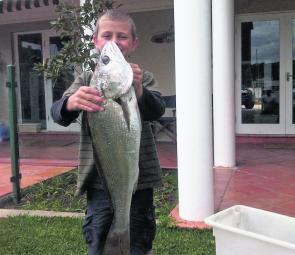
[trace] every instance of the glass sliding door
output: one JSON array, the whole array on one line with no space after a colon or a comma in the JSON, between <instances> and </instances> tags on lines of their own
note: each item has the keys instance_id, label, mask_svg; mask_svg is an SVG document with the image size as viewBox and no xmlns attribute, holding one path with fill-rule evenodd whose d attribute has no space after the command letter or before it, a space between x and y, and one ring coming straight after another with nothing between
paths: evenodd
<instances>
[{"instance_id":1,"label":"glass sliding door","mask_svg":"<svg viewBox=\"0 0 295 255\"><path fill-rule=\"evenodd\" d=\"M42 37L41 33L37 33L33 34L26 34L18 35L17 39L19 71L19 75L21 110L22 123L41 123L42 128L46 128L46 115L45 102L44 81L44 77L35 71L33 69L34 65L43 61L42 48Z\"/></svg>"},{"instance_id":2,"label":"glass sliding door","mask_svg":"<svg viewBox=\"0 0 295 255\"><path fill-rule=\"evenodd\" d=\"M280 35L280 30L279 21L275 20L271 20L269 21L260 21L242 22L241 25L241 105L241 118L242 124L278 124L280 119Z\"/></svg>"},{"instance_id":3,"label":"glass sliding door","mask_svg":"<svg viewBox=\"0 0 295 255\"><path fill-rule=\"evenodd\" d=\"M50 80L46 80L46 84L45 89L47 97L46 98L46 103L48 111L47 116L47 131L80 131L80 126L78 122L73 123L67 127L63 127L59 125L54 122L50 113L50 109L53 102L61 98L64 92L71 84L74 80L74 68L69 68L69 69L61 73L59 77L55 81ZM70 39L64 37L62 38L55 34L48 31L48 32L44 34L44 45L46 46L44 50L44 58L49 58L55 56L63 47L63 42Z\"/></svg>"},{"instance_id":4,"label":"glass sliding door","mask_svg":"<svg viewBox=\"0 0 295 255\"><path fill-rule=\"evenodd\" d=\"M242 15L237 18L236 51L236 113L237 121L236 130L238 134L284 134L288 133L288 118L291 116L288 104L288 86L287 76L292 79L291 59L292 55L292 33L291 29L292 19L287 14L256 14Z\"/></svg>"},{"instance_id":5,"label":"glass sliding door","mask_svg":"<svg viewBox=\"0 0 295 255\"><path fill-rule=\"evenodd\" d=\"M66 89L70 86L74 79L74 73L73 68L62 73L56 81L52 81L43 77L45 76L33 70L35 64L42 63L44 59L49 58L57 54L63 48L63 40L67 40L67 38L62 39L52 31L46 30L41 31L26 33L17 33L14 35L16 63L17 79L19 86L19 103L20 101L19 113L22 123L32 123L41 124L41 129L49 131L79 131L80 127L78 122L72 124L68 127L63 127L55 123L51 117L50 110L53 102L60 98Z\"/></svg>"},{"instance_id":6,"label":"glass sliding door","mask_svg":"<svg viewBox=\"0 0 295 255\"><path fill-rule=\"evenodd\" d=\"M237 50L236 54L237 70L236 90L237 124L237 133L244 134L295 134L295 82L294 78L295 72L295 13L276 14L259 14L240 17L238 23L238 31L236 40Z\"/></svg>"}]
</instances>

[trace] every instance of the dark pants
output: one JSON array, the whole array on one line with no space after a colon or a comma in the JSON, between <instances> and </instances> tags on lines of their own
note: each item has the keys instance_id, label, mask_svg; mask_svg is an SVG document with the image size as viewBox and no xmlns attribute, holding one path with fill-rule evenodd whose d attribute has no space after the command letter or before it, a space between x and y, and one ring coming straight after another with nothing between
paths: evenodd
<instances>
[{"instance_id":1,"label":"dark pants","mask_svg":"<svg viewBox=\"0 0 295 255\"><path fill-rule=\"evenodd\" d=\"M140 190L136 191L132 199L130 218L130 237L131 255L144 255L152 249L152 245L155 235L156 230L154 206L153 205L153 189ZM83 234L88 246L88 251L89 255L98 255L102 254L102 251L106 237L112 222L113 216L112 208L106 191L92 189L87 191L87 211L83 226Z\"/></svg>"}]
</instances>

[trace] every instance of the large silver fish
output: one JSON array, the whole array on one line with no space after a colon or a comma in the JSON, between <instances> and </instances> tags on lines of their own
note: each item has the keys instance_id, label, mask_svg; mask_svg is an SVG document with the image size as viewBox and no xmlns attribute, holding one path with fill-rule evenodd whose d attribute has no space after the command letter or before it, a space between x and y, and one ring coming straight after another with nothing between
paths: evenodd
<instances>
[{"instance_id":1,"label":"large silver fish","mask_svg":"<svg viewBox=\"0 0 295 255\"><path fill-rule=\"evenodd\" d=\"M130 66L126 61L117 45L112 42L108 42L101 51L97 67L90 82L90 86L97 89L106 100L105 110L101 112L88 113L88 120L91 133L94 150L95 160L98 166L99 172L109 193L114 212L114 218L106 240L103 255L130 255L130 233L129 229L131 200L133 192L136 188L139 170L138 168L141 126L141 121L136 97L134 89L132 85L133 77L133 72Z\"/></svg>"}]
</instances>

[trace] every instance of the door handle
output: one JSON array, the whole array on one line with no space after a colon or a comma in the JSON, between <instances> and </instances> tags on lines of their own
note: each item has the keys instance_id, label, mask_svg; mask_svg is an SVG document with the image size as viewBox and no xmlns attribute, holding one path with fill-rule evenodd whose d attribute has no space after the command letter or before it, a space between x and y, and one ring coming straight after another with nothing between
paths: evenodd
<instances>
[{"instance_id":1,"label":"door handle","mask_svg":"<svg viewBox=\"0 0 295 255\"><path fill-rule=\"evenodd\" d=\"M289 72L286 72L286 81L290 81L290 78L294 76Z\"/></svg>"}]
</instances>

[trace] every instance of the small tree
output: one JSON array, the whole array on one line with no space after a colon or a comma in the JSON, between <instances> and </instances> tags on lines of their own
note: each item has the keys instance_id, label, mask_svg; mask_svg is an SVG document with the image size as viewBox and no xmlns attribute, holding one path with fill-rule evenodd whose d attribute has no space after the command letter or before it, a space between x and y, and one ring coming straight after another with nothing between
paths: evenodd
<instances>
[{"instance_id":1,"label":"small tree","mask_svg":"<svg viewBox=\"0 0 295 255\"><path fill-rule=\"evenodd\" d=\"M53 29L60 35L62 39L67 39L63 41L63 48L54 56L45 60L44 62L35 65L34 69L39 72L44 72L45 77L52 80L54 85L60 75L68 71L78 67L84 70L94 70L95 66L95 59L98 55L92 51L95 47L92 41L92 35L94 31L94 26L100 13L108 9L118 8L120 6L114 6L115 2L111 0L86 0L82 6L75 6L63 3L57 6L56 11L60 14L56 20L50 22ZM85 33L85 30L91 31L91 33Z\"/></svg>"}]
</instances>

